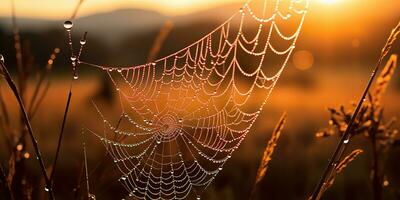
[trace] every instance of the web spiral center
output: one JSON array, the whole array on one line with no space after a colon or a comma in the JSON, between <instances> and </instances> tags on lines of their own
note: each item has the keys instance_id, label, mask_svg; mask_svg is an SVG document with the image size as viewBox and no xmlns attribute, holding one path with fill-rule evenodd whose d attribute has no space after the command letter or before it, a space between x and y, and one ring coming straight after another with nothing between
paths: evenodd
<instances>
[{"instance_id":1,"label":"web spiral center","mask_svg":"<svg viewBox=\"0 0 400 200\"><path fill-rule=\"evenodd\" d=\"M161 116L157 122L156 121L156 126L157 126L159 130L157 133L157 141L158 143L163 142L168 142L175 139L182 131L181 120L179 120L174 116L170 114L166 114L162 116Z\"/></svg>"}]
</instances>

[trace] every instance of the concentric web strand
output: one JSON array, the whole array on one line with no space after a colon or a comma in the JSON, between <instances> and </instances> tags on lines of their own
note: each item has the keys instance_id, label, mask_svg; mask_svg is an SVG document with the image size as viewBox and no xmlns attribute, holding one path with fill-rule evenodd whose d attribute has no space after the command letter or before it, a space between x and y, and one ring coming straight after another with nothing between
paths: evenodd
<instances>
[{"instance_id":1,"label":"concentric web strand","mask_svg":"<svg viewBox=\"0 0 400 200\"><path fill-rule=\"evenodd\" d=\"M301 29L308 5L308 0L276 1L266 1L260 2L248 2L233 16L203 38L181 50L151 63L129 67L102 66L80 61L80 63L97 67L108 74L119 95L121 104L121 115L117 123L113 122L95 106L106 127L103 132L87 129L99 138L113 159L121 174L120 181L129 194L127 198L132 197L139 199L183 199L189 197L200 198L201 194L223 168L225 163L239 146L255 122L282 72L294 48Z\"/></svg>"}]
</instances>

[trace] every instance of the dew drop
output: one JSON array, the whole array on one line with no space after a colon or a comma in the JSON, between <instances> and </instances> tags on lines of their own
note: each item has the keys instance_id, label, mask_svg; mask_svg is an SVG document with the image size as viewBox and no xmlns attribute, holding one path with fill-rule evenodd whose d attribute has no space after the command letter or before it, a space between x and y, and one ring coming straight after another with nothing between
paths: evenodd
<instances>
[{"instance_id":1,"label":"dew drop","mask_svg":"<svg viewBox=\"0 0 400 200\"><path fill-rule=\"evenodd\" d=\"M73 78L76 80L79 78L78 74L74 74Z\"/></svg>"},{"instance_id":2,"label":"dew drop","mask_svg":"<svg viewBox=\"0 0 400 200\"><path fill-rule=\"evenodd\" d=\"M349 139L346 139L342 142L345 144L349 143Z\"/></svg>"},{"instance_id":3,"label":"dew drop","mask_svg":"<svg viewBox=\"0 0 400 200\"><path fill-rule=\"evenodd\" d=\"M89 199L95 200L96 198L97 197L93 194L88 194Z\"/></svg>"},{"instance_id":4,"label":"dew drop","mask_svg":"<svg viewBox=\"0 0 400 200\"><path fill-rule=\"evenodd\" d=\"M80 43L81 45L85 45L86 44L86 40L82 39L81 38Z\"/></svg>"},{"instance_id":5,"label":"dew drop","mask_svg":"<svg viewBox=\"0 0 400 200\"><path fill-rule=\"evenodd\" d=\"M66 28L68 30L70 30L73 26L73 25L72 21L68 21L70 20L66 21L65 21L63 25L65 29Z\"/></svg>"},{"instance_id":6,"label":"dew drop","mask_svg":"<svg viewBox=\"0 0 400 200\"><path fill-rule=\"evenodd\" d=\"M179 123L182 123L183 121L183 119L181 117L179 120Z\"/></svg>"},{"instance_id":7,"label":"dew drop","mask_svg":"<svg viewBox=\"0 0 400 200\"><path fill-rule=\"evenodd\" d=\"M49 192L50 191L48 187L47 186L43 189L47 192Z\"/></svg>"},{"instance_id":8,"label":"dew drop","mask_svg":"<svg viewBox=\"0 0 400 200\"><path fill-rule=\"evenodd\" d=\"M4 63L5 61L4 57L1 53L0 55L0 61Z\"/></svg>"},{"instance_id":9,"label":"dew drop","mask_svg":"<svg viewBox=\"0 0 400 200\"><path fill-rule=\"evenodd\" d=\"M75 57L74 55L70 57L71 61L76 61L77 57L76 59L76 55Z\"/></svg>"},{"instance_id":10,"label":"dew drop","mask_svg":"<svg viewBox=\"0 0 400 200\"><path fill-rule=\"evenodd\" d=\"M201 199L200 196L197 196L196 200L200 200Z\"/></svg>"},{"instance_id":11,"label":"dew drop","mask_svg":"<svg viewBox=\"0 0 400 200\"><path fill-rule=\"evenodd\" d=\"M219 167L218 170L222 170L222 167Z\"/></svg>"},{"instance_id":12,"label":"dew drop","mask_svg":"<svg viewBox=\"0 0 400 200\"><path fill-rule=\"evenodd\" d=\"M160 144L162 142L158 140L157 139L157 144Z\"/></svg>"},{"instance_id":13,"label":"dew drop","mask_svg":"<svg viewBox=\"0 0 400 200\"><path fill-rule=\"evenodd\" d=\"M122 72L122 69L117 69L117 72L120 72L118 73Z\"/></svg>"}]
</instances>

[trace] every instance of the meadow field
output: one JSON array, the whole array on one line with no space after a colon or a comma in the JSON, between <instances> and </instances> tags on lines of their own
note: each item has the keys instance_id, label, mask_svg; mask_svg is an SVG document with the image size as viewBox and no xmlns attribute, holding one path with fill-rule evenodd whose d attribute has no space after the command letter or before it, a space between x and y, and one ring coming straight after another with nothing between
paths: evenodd
<instances>
[{"instance_id":1,"label":"meadow field","mask_svg":"<svg viewBox=\"0 0 400 200\"><path fill-rule=\"evenodd\" d=\"M22 101L29 112L28 117L48 175L52 174L55 158L58 153L57 166L51 185L56 199L133 199L121 184L121 173L114 163L115 159L97 136L85 131L85 150L82 144L82 132L86 127L106 136L106 123L96 110L97 106L112 124L119 124L121 120L120 90L130 90L128 86L119 88L111 80L106 68L102 69L78 63L77 77L73 79L67 33L62 25L77 4L79 9L73 20L72 39L75 50L84 45L82 60L106 66L131 66L146 63L155 41L166 30L165 38L156 57L161 58L189 45L214 29L240 8L243 2L231 0L210 2L188 1L133 3L109 3L93 0L71 2L61 0L58 6L45 0L37 4L43 8L41 13L22 0L14 0L0 5L0 52L4 57L4 66L8 68L22 95ZM245 138L232 154L207 188L200 194L202 199L308 199L312 194L340 139L337 135L345 130L336 130L334 135L326 137L315 136L325 128L334 126L329 108L351 107L350 116L354 109L350 105L358 103L376 63L389 36L400 20L400 3L392 0L377 1L347 0L330 1L314 0L310 5L295 48L265 105ZM0 84L1 99L0 156L1 171L0 188L0 199L49 199L48 187L35 154L23 115L3 68ZM378 196L373 170L375 153L368 131L350 138L345 155L356 149L363 149L362 153L348 163L320 199L400 199L400 140L396 134L399 124L395 120L390 127L390 147L385 146L378 162L382 162ZM398 62L393 62L394 71L389 73L387 89L378 103L383 112L375 117L382 125L399 116L400 84ZM286 123L268 164L267 172L259 183L254 185L263 153L283 112L287 113ZM394 40L389 52L382 61L378 76L391 55L397 55L400 51L400 40ZM69 92L72 91L61 144L58 144ZM247 102L250 109L256 109L263 92L255 93L255 97ZM36 88L44 72L48 73L38 92ZM18 47L16 40L15 23L18 27ZM22 54L23 65L19 64L18 53ZM89 31L83 42L81 38L85 31ZM31 98L37 98L38 104L32 104ZM250 29L256 31L258 26L251 24ZM374 79L371 90L378 87ZM140 104L135 98L132 108ZM201 198L189 194L188 199ZM60 52L54 53L55 47L60 48ZM32 109L35 105L38 110L32 113ZM243 77L242 85L248 84ZM13 16L11 4L16 11ZM166 198L160 194L160 199Z\"/></svg>"}]
</instances>

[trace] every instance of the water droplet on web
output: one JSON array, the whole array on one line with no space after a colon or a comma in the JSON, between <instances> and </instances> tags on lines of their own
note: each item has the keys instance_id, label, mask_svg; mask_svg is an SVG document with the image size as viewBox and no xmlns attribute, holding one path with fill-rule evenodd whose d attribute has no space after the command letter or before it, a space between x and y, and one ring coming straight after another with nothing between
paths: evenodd
<instances>
[{"instance_id":1,"label":"water droplet on web","mask_svg":"<svg viewBox=\"0 0 400 200\"><path fill-rule=\"evenodd\" d=\"M70 57L71 61L76 61L77 57L76 59L76 55L75 57L74 55Z\"/></svg>"},{"instance_id":2,"label":"water droplet on web","mask_svg":"<svg viewBox=\"0 0 400 200\"><path fill-rule=\"evenodd\" d=\"M349 139L346 139L342 142L345 144L349 143Z\"/></svg>"},{"instance_id":3,"label":"water droplet on web","mask_svg":"<svg viewBox=\"0 0 400 200\"><path fill-rule=\"evenodd\" d=\"M197 196L196 200L200 200L201 199L200 196Z\"/></svg>"},{"instance_id":4,"label":"water droplet on web","mask_svg":"<svg viewBox=\"0 0 400 200\"><path fill-rule=\"evenodd\" d=\"M4 57L1 53L0 55L0 61L4 63L5 61Z\"/></svg>"},{"instance_id":5,"label":"water droplet on web","mask_svg":"<svg viewBox=\"0 0 400 200\"><path fill-rule=\"evenodd\" d=\"M160 144L162 142L158 140L157 139L157 144Z\"/></svg>"},{"instance_id":6,"label":"water droplet on web","mask_svg":"<svg viewBox=\"0 0 400 200\"><path fill-rule=\"evenodd\" d=\"M79 78L78 74L74 74L73 78L76 80Z\"/></svg>"},{"instance_id":7,"label":"water droplet on web","mask_svg":"<svg viewBox=\"0 0 400 200\"><path fill-rule=\"evenodd\" d=\"M80 43L81 45L85 45L86 44L86 40L82 39L81 38Z\"/></svg>"},{"instance_id":8,"label":"water droplet on web","mask_svg":"<svg viewBox=\"0 0 400 200\"><path fill-rule=\"evenodd\" d=\"M179 123L182 123L183 121L183 119L181 117L179 120Z\"/></svg>"},{"instance_id":9,"label":"water droplet on web","mask_svg":"<svg viewBox=\"0 0 400 200\"><path fill-rule=\"evenodd\" d=\"M117 69L117 72L120 72L118 73L122 72L122 69Z\"/></svg>"},{"instance_id":10,"label":"water droplet on web","mask_svg":"<svg viewBox=\"0 0 400 200\"><path fill-rule=\"evenodd\" d=\"M48 187L47 186L43 189L47 192L49 192L50 191Z\"/></svg>"},{"instance_id":11,"label":"water droplet on web","mask_svg":"<svg viewBox=\"0 0 400 200\"><path fill-rule=\"evenodd\" d=\"M97 197L93 194L88 194L89 199L95 200L96 198Z\"/></svg>"},{"instance_id":12,"label":"water droplet on web","mask_svg":"<svg viewBox=\"0 0 400 200\"><path fill-rule=\"evenodd\" d=\"M222 170L222 167L219 167L218 170Z\"/></svg>"},{"instance_id":13,"label":"water droplet on web","mask_svg":"<svg viewBox=\"0 0 400 200\"><path fill-rule=\"evenodd\" d=\"M73 25L72 21L68 21L70 20L66 21L65 21L63 25L65 29L66 28L68 30L72 28L73 26Z\"/></svg>"}]
</instances>

